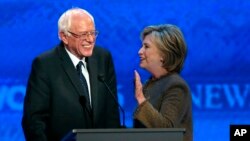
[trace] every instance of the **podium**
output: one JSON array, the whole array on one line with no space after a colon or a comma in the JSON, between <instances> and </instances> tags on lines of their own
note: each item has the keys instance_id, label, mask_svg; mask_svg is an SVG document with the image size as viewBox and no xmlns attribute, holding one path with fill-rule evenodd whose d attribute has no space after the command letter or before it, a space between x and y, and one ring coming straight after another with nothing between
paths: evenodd
<instances>
[{"instance_id":1,"label":"podium","mask_svg":"<svg viewBox=\"0 0 250 141\"><path fill-rule=\"evenodd\" d=\"M183 141L183 134L185 133L185 129L183 128L128 128L126 129L73 129L73 133L76 141Z\"/></svg>"}]
</instances>

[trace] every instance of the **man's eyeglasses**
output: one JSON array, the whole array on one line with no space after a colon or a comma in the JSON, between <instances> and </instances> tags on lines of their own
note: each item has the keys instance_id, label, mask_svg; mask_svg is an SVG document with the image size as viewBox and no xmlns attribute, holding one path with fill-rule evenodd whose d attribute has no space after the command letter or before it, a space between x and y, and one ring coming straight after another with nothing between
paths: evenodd
<instances>
[{"instance_id":1,"label":"man's eyeglasses","mask_svg":"<svg viewBox=\"0 0 250 141\"><path fill-rule=\"evenodd\" d=\"M70 34L76 38L85 39L90 36L93 38L96 38L98 34L98 31L87 31L80 34L77 34L70 31L68 31Z\"/></svg>"}]
</instances>

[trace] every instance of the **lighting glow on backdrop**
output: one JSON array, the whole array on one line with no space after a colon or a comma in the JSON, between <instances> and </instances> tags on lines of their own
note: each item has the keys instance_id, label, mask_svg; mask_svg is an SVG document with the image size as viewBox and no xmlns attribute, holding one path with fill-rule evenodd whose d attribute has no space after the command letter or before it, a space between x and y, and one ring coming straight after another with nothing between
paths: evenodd
<instances>
[{"instance_id":1,"label":"lighting glow on backdrop","mask_svg":"<svg viewBox=\"0 0 250 141\"><path fill-rule=\"evenodd\" d=\"M23 100L25 93L26 85L32 62L35 56L53 47L59 43L57 32L57 21L60 15L66 10L72 7L80 7L85 9L92 13L95 18L96 26L100 33L97 39L97 44L110 50L113 56L117 75L118 83L119 101L126 113L126 124L128 128L132 127L132 122L133 112L136 107L133 88L133 70L137 69L142 76L144 82L150 75L146 72L138 67L139 59L137 53L141 46L141 42L139 36L144 27L148 25L170 23L179 26L183 32L188 46L188 56L182 73L181 74L187 81L190 85L193 97L194 141L216 141L229 140L229 130L230 124L250 124L250 79L249 75L250 69L250 47L249 43L250 39L250 9L250 1L246 0L213 0L205 1L195 0L191 1L185 0L124 0L120 1L116 0L45 0L0 0L0 67L0 141L24 141L21 124Z\"/></svg>"}]
</instances>

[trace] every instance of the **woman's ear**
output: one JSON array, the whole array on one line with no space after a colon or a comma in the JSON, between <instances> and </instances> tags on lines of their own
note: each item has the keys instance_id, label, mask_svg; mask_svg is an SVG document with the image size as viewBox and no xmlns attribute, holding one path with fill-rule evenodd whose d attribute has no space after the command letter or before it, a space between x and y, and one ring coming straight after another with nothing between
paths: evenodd
<instances>
[{"instance_id":1,"label":"woman's ear","mask_svg":"<svg viewBox=\"0 0 250 141\"><path fill-rule=\"evenodd\" d=\"M161 62L162 62L163 64L164 60L161 56L160 61Z\"/></svg>"},{"instance_id":2,"label":"woman's ear","mask_svg":"<svg viewBox=\"0 0 250 141\"><path fill-rule=\"evenodd\" d=\"M165 62L163 58L160 58L161 65L162 65L163 67Z\"/></svg>"}]
</instances>

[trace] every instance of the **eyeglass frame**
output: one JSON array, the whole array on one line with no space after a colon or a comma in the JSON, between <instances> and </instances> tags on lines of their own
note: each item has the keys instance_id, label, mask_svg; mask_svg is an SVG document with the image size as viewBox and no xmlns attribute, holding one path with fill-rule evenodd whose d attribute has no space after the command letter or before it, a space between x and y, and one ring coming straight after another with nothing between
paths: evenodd
<instances>
[{"instance_id":1,"label":"eyeglass frame","mask_svg":"<svg viewBox=\"0 0 250 141\"><path fill-rule=\"evenodd\" d=\"M78 39L86 39L89 35L93 38L97 38L97 37L99 33L97 30L90 31L86 31L80 34L77 34L68 30L66 31L69 33L74 37Z\"/></svg>"}]
</instances>

